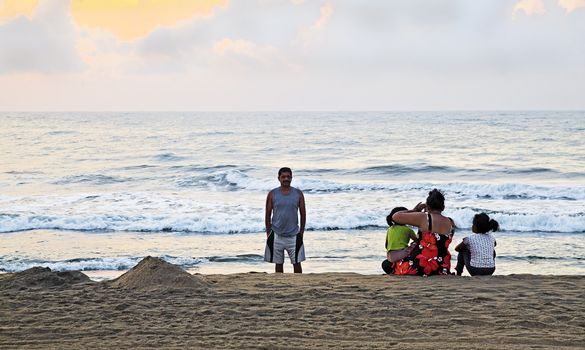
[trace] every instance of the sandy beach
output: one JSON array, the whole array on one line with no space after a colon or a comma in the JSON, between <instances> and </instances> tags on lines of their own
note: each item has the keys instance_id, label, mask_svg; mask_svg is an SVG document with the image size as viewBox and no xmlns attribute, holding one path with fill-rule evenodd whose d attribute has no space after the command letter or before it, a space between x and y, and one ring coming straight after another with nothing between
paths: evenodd
<instances>
[{"instance_id":1,"label":"sandy beach","mask_svg":"<svg viewBox=\"0 0 585 350\"><path fill-rule=\"evenodd\" d=\"M524 349L582 349L585 338L585 276L550 276L518 275L483 277L417 277L369 276L347 273L307 274L303 275L254 273L229 275L191 275L178 267L154 258L148 258L114 281L93 282L80 272L54 272L41 268L0 276L0 349L156 348L205 348L230 349L254 348L277 349L297 348L366 349L398 348L497 349L507 348Z\"/></svg>"}]
</instances>

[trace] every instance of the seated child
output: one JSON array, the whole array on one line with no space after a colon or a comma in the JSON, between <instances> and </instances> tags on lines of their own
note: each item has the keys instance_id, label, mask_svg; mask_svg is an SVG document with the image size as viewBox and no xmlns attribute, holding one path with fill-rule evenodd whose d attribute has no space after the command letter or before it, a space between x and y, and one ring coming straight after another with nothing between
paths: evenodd
<instances>
[{"instance_id":1,"label":"seated child","mask_svg":"<svg viewBox=\"0 0 585 350\"><path fill-rule=\"evenodd\" d=\"M455 269L458 275L461 276L464 266L471 276L480 275L492 275L495 270L495 252L496 240L488 231L496 231L500 228L498 222L492 219L485 213L474 215L472 230L475 234L465 238L455 249L458 253L457 265Z\"/></svg>"},{"instance_id":2,"label":"seated child","mask_svg":"<svg viewBox=\"0 0 585 350\"><path fill-rule=\"evenodd\" d=\"M412 251L416 245L409 246L409 240L417 241L418 239L414 231L410 228L404 225L398 224L392 221L392 217L396 212L408 210L404 207L395 207L387 217L386 220L389 226L387 231L385 247L387 254L387 259L382 262L382 269L388 274L392 274L394 270L392 266L394 262L401 260L408 256Z\"/></svg>"}]
</instances>

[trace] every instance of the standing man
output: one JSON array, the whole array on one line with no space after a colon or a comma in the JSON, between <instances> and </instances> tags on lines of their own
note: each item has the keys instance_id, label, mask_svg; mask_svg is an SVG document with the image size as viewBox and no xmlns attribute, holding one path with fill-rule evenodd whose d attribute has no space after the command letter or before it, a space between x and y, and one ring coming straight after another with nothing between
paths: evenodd
<instances>
[{"instance_id":1,"label":"standing man","mask_svg":"<svg viewBox=\"0 0 585 350\"><path fill-rule=\"evenodd\" d=\"M286 166L278 170L278 179L280 183L280 187L275 188L268 193L266 202L265 221L267 239L264 260L268 262L275 263L275 273L283 273L284 255L284 251L286 250L296 273L302 273L301 262L305 260L305 254L303 242L303 237L306 220L306 213L304 196L301 190L290 186L292 179L292 170ZM298 213L300 213L300 226L299 228Z\"/></svg>"}]
</instances>

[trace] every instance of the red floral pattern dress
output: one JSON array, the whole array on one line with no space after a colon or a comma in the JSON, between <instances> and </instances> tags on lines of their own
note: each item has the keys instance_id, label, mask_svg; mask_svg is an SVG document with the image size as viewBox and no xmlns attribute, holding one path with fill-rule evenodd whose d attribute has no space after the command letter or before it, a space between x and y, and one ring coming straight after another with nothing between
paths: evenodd
<instances>
[{"instance_id":1,"label":"red floral pattern dress","mask_svg":"<svg viewBox=\"0 0 585 350\"><path fill-rule=\"evenodd\" d=\"M394 262L394 275L418 275L422 276L439 275L450 275L451 257L448 249L454 234L454 225L451 219L451 229L448 235L442 235L432 231L432 219L430 214L428 214L429 226L429 230L420 233L420 241L417 247L413 251L410 256L400 261Z\"/></svg>"}]
</instances>

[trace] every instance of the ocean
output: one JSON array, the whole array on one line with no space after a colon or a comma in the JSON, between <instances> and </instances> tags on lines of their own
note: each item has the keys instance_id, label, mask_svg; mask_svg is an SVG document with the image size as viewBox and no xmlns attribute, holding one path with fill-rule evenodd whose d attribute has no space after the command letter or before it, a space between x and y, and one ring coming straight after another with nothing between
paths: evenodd
<instances>
[{"instance_id":1,"label":"ocean","mask_svg":"<svg viewBox=\"0 0 585 350\"><path fill-rule=\"evenodd\" d=\"M497 240L496 274L531 274L584 275L585 269L585 112L516 112L222 112L0 113L0 272L16 272L35 266L47 266L55 270L81 270L95 280L114 278L148 255L159 256L194 273L269 272L274 266L263 262L264 240L264 209L267 191L278 186L277 170L284 165L293 168L293 185L304 191L307 205L306 260L303 272L313 273L347 271L368 274L381 274L380 263L384 259L385 217L394 206L414 207L433 187L443 190L446 198L445 214L453 218L458 228L450 250L469 234L473 215L484 211L499 222L502 229L494 234ZM293 270L287 261L284 272Z\"/></svg>"}]
</instances>

